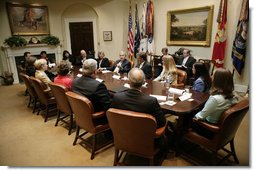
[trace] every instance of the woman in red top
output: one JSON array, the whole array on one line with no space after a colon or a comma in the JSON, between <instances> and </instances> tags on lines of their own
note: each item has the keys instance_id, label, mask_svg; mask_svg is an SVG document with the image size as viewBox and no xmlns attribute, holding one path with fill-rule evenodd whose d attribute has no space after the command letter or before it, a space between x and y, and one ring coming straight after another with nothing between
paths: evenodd
<instances>
[{"instance_id":1,"label":"woman in red top","mask_svg":"<svg viewBox=\"0 0 254 171\"><path fill-rule=\"evenodd\" d=\"M69 72L71 68L71 63L67 61L61 61L57 69L58 70L58 74L57 77L54 78L54 83L60 84L64 86L70 90L72 85L72 80L74 80L70 77Z\"/></svg>"}]
</instances>

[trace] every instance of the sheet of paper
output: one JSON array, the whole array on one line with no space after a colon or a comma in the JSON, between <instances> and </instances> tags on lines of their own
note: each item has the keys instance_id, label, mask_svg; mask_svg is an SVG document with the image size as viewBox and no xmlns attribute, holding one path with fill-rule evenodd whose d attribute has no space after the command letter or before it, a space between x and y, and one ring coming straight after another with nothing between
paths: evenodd
<instances>
[{"instance_id":1,"label":"sheet of paper","mask_svg":"<svg viewBox=\"0 0 254 171\"><path fill-rule=\"evenodd\" d=\"M54 63L50 63L47 65L51 68L56 66L56 64Z\"/></svg>"},{"instance_id":2,"label":"sheet of paper","mask_svg":"<svg viewBox=\"0 0 254 171\"><path fill-rule=\"evenodd\" d=\"M123 77L122 80L128 80L128 78L127 77Z\"/></svg>"},{"instance_id":3,"label":"sheet of paper","mask_svg":"<svg viewBox=\"0 0 254 171\"><path fill-rule=\"evenodd\" d=\"M101 82L105 81L104 80L97 78L96 79L97 81Z\"/></svg>"},{"instance_id":4,"label":"sheet of paper","mask_svg":"<svg viewBox=\"0 0 254 171\"><path fill-rule=\"evenodd\" d=\"M109 73L113 71L107 70L102 70L102 73Z\"/></svg>"},{"instance_id":5,"label":"sheet of paper","mask_svg":"<svg viewBox=\"0 0 254 171\"><path fill-rule=\"evenodd\" d=\"M181 96L178 98L182 101L189 99L190 97L191 99L192 93L186 93L186 92Z\"/></svg>"},{"instance_id":6,"label":"sheet of paper","mask_svg":"<svg viewBox=\"0 0 254 171\"><path fill-rule=\"evenodd\" d=\"M148 84L146 81L142 86L142 87L147 88Z\"/></svg>"},{"instance_id":7,"label":"sheet of paper","mask_svg":"<svg viewBox=\"0 0 254 171\"><path fill-rule=\"evenodd\" d=\"M157 100L162 101L166 101L166 96L158 95L154 95L150 94L150 96L157 98Z\"/></svg>"},{"instance_id":8,"label":"sheet of paper","mask_svg":"<svg viewBox=\"0 0 254 171\"><path fill-rule=\"evenodd\" d=\"M177 103L173 101L166 101L165 104L171 106L175 105Z\"/></svg>"},{"instance_id":9,"label":"sheet of paper","mask_svg":"<svg viewBox=\"0 0 254 171\"><path fill-rule=\"evenodd\" d=\"M124 87L129 88L130 88L130 86L127 82L126 84L125 82Z\"/></svg>"},{"instance_id":10,"label":"sheet of paper","mask_svg":"<svg viewBox=\"0 0 254 171\"><path fill-rule=\"evenodd\" d=\"M83 75L81 74L77 74L77 77L81 77Z\"/></svg>"},{"instance_id":11,"label":"sheet of paper","mask_svg":"<svg viewBox=\"0 0 254 171\"><path fill-rule=\"evenodd\" d=\"M168 91L171 93L178 95L182 95L185 91L185 90L174 88L171 87L171 89L170 87Z\"/></svg>"},{"instance_id":12,"label":"sheet of paper","mask_svg":"<svg viewBox=\"0 0 254 171\"><path fill-rule=\"evenodd\" d=\"M116 79L120 79L120 76L116 75L113 75L112 78Z\"/></svg>"}]
</instances>

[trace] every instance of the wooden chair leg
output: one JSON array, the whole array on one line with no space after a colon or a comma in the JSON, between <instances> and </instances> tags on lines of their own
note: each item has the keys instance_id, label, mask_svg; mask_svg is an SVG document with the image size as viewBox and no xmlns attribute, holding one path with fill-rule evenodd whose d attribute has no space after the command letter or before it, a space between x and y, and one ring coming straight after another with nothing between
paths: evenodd
<instances>
[{"instance_id":1,"label":"wooden chair leg","mask_svg":"<svg viewBox=\"0 0 254 171\"><path fill-rule=\"evenodd\" d=\"M89 159L93 160L95 155L96 145L96 135L98 134L94 134L93 137L93 143L92 147L91 158Z\"/></svg>"},{"instance_id":2,"label":"wooden chair leg","mask_svg":"<svg viewBox=\"0 0 254 171\"><path fill-rule=\"evenodd\" d=\"M80 127L78 126L77 125L76 135L74 140L73 145L76 145L77 140L79 136Z\"/></svg>"},{"instance_id":3,"label":"wooden chair leg","mask_svg":"<svg viewBox=\"0 0 254 171\"><path fill-rule=\"evenodd\" d=\"M68 135L70 135L73 127L73 115L70 115L70 119L69 130Z\"/></svg>"},{"instance_id":4,"label":"wooden chair leg","mask_svg":"<svg viewBox=\"0 0 254 171\"><path fill-rule=\"evenodd\" d=\"M60 118L61 113L59 109L58 112L56 121L55 126L57 126L60 119Z\"/></svg>"},{"instance_id":5,"label":"wooden chair leg","mask_svg":"<svg viewBox=\"0 0 254 171\"><path fill-rule=\"evenodd\" d=\"M239 161L236 154L234 144L234 140L233 138L230 142L230 146L232 154L236 163L239 164Z\"/></svg>"},{"instance_id":6,"label":"wooden chair leg","mask_svg":"<svg viewBox=\"0 0 254 171\"><path fill-rule=\"evenodd\" d=\"M115 151L114 164L112 165L117 166L118 163L120 159L118 158L119 152L120 151L115 149Z\"/></svg>"},{"instance_id":7,"label":"wooden chair leg","mask_svg":"<svg viewBox=\"0 0 254 171\"><path fill-rule=\"evenodd\" d=\"M28 89L26 89L24 94L26 97L29 93L28 94Z\"/></svg>"},{"instance_id":8,"label":"wooden chair leg","mask_svg":"<svg viewBox=\"0 0 254 171\"><path fill-rule=\"evenodd\" d=\"M27 106L29 109L32 99L30 95L29 94L29 102Z\"/></svg>"},{"instance_id":9,"label":"wooden chair leg","mask_svg":"<svg viewBox=\"0 0 254 171\"><path fill-rule=\"evenodd\" d=\"M46 113L44 122L47 122L49 109L48 105L46 105Z\"/></svg>"},{"instance_id":10,"label":"wooden chair leg","mask_svg":"<svg viewBox=\"0 0 254 171\"><path fill-rule=\"evenodd\" d=\"M34 99L33 102L33 113L35 113L36 106L37 102L37 99Z\"/></svg>"},{"instance_id":11,"label":"wooden chair leg","mask_svg":"<svg viewBox=\"0 0 254 171\"><path fill-rule=\"evenodd\" d=\"M40 102L39 107L39 108L37 112L37 114L38 116L41 110L41 106L42 106Z\"/></svg>"}]
</instances>

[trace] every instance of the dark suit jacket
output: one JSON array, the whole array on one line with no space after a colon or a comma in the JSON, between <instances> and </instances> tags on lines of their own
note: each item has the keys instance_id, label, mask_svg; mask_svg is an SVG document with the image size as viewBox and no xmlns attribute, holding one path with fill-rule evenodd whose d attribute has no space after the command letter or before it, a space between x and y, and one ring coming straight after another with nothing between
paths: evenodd
<instances>
[{"instance_id":1,"label":"dark suit jacket","mask_svg":"<svg viewBox=\"0 0 254 171\"><path fill-rule=\"evenodd\" d=\"M121 92L115 94L112 101L111 107L125 110L128 110L150 114L155 117L155 118L157 122L157 128L164 126L166 122L163 112L156 98L146 95L139 91L134 89L128 89L128 90Z\"/></svg>"},{"instance_id":2,"label":"dark suit jacket","mask_svg":"<svg viewBox=\"0 0 254 171\"><path fill-rule=\"evenodd\" d=\"M101 68L105 68L110 67L109 61L108 58L103 57L105 58L102 59L101 66L99 67L99 59L97 59L97 68Z\"/></svg>"},{"instance_id":3,"label":"dark suit jacket","mask_svg":"<svg viewBox=\"0 0 254 171\"><path fill-rule=\"evenodd\" d=\"M194 57L190 56L186 62L185 64L186 68L185 69L187 73L188 76L192 76L192 69L193 65L196 61L196 59ZM178 65L182 65L182 63L184 58L182 55L180 58L179 56L179 61Z\"/></svg>"},{"instance_id":4,"label":"dark suit jacket","mask_svg":"<svg viewBox=\"0 0 254 171\"><path fill-rule=\"evenodd\" d=\"M129 60L126 59L122 62L121 67L122 67L119 71L120 74L127 73L130 71L131 67L131 62L130 64ZM107 70L114 71L116 67L116 66L121 60L120 59L118 60L114 63L112 67L108 67Z\"/></svg>"},{"instance_id":5,"label":"dark suit jacket","mask_svg":"<svg viewBox=\"0 0 254 171\"><path fill-rule=\"evenodd\" d=\"M150 64L146 61L145 62L142 67L141 69L142 69L145 75L146 79L151 79L152 75L151 76L152 72L152 69ZM136 64L138 65L135 67L139 68L140 64Z\"/></svg>"},{"instance_id":6,"label":"dark suit jacket","mask_svg":"<svg viewBox=\"0 0 254 171\"><path fill-rule=\"evenodd\" d=\"M87 97L92 103L94 108L95 112L100 111L105 111L110 107L111 101L109 93L105 85L102 83L96 80L91 77L85 76L81 76L83 77L78 77L73 80L72 87L72 91Z\"/></svg>"},{"instance_id":7,"label":"dark suit jacket","mask_svg":"<svg viewBox=\"0 0 254 171\"><path fill-rule=\"evenodd\" d=\"M80 56L75 56L77 57L74 57L72 66L73 65L78 66L82 66L83 65L82 60L83 58ZM86 59L94 59L96 58L92 58L94 57L90 55L91 56L87 56Z\"/></svg>"}]
</instances>

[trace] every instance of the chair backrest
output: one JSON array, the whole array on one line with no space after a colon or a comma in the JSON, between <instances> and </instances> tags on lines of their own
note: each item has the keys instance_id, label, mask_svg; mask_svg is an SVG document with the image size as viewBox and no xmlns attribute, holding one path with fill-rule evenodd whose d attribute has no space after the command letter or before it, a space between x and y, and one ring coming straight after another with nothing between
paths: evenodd
<instances>
[{"instance_id":1,"label":"chair backrest","mask_svg":"<svg viewBox=\"0 0 254 171\"><path fill-rule=\"evenodd\" d=\"M30 97L31 95L34 99L38 97L33 86L32 85L31 80L30 82L30 77L27 75L23 73L20 73L20 75L23 81L24 81L27 88L28 93L29 91Z\"/></svg>"},{"instance_id":2,"label":"chair backrest","mask_svg":"<svg viewBox=\"0 0 254 171\"><path fill-rule=\"evenodd\" d=\"M211 74L209 75L213 75L214 68L213 61L214 60L205 59L199 59L198 62L200 62L204 63L207 69L207 71ZM212 70L211 68L212 65Z\"/></svg>"},{"instance_id":3,"label":"chair backrest","mask_svg":"<svg viewBox=\"0 0 254 171\"><path fill-rule=\"evenodd\" d=\"M48 99L49 99L45 92L44 93L43 83L38 79L32 76L31 75L30 79L37 95L39 99L39 100L42 104L47 105L48 103Z\"/></svg>"},{"instance_id":4,"label":"chair backrest","mask_svg":"<svg viewBox=\"0 0 254 171\"><path fill-rule=\"evenodd\" d=\"M72 110L75 116L75 120L77 124L80 128L84 129L89 132L94 133L95 131L95 124L93 123L92 114L94 113L94 109L91 101L87 98L86 97L70 91L69 90L66 94Z\"/></svg>"},{"instance_id":5,"label":"chair backrest","mask_svg":"<svg viewBox=\"0 0 254 171\"><path fill-rule=\"evenodd\" d=\"M114 63L114 60L109 60L109 66L112 67Z\"/></svg>"},{"instance_id":6,"label":"chair backrest","mask_svg":"<svg viewBox=\"0 0 254 171\"><path fill-rule=\"evenodd\" d=\"M187 77L187 73L185 71L178 69L177 70L178 79L177 77L178 81L177 79L177 84L181 84L185 85Z\"/></svg>"},{"instance_id":7,"label":"chair backrest","mask_svg":"<svg viewBox=\"0 0 254 171\"><path fill-rule=\"evenodd\" d=\"M59 110L67 114L71 115L72 113L72 112L69 102L65 93L65 92L69 91L68 90L65 86L61 85L51 82L50 84L49 82L49 87L50 87L53 94L56 100L57 106Z\"/></svg>"},{"instance_id":8,"label":"chair backrest","mask_svg":"<svg viewBox=\"0 0 254 171\"><path fill-rule=\"evenodd\" d=\"M134 154L141 156L150 157L154 155L154 141L157 123L153 116L147 114L136 112L125 110L110 108L107 112L107 116L110 127L113 133L114 138L114 142L115 148Z\"/></svg>"},{"instance_id":9,"label":"chair backrest","mask_svg":"<svg viewBox=\"0 0 254 171\"><path fill-rule=\"evenodd\" d=\"M232 106L224 112L220 118L218 125L220 128L221 129L219 134L215 137L215 140L218 141L218 144L224 144L234 138L234 137L243 118L248 111L249 109L249 100L247 99L245 99Z\"/></svg>"}]
</instances>

